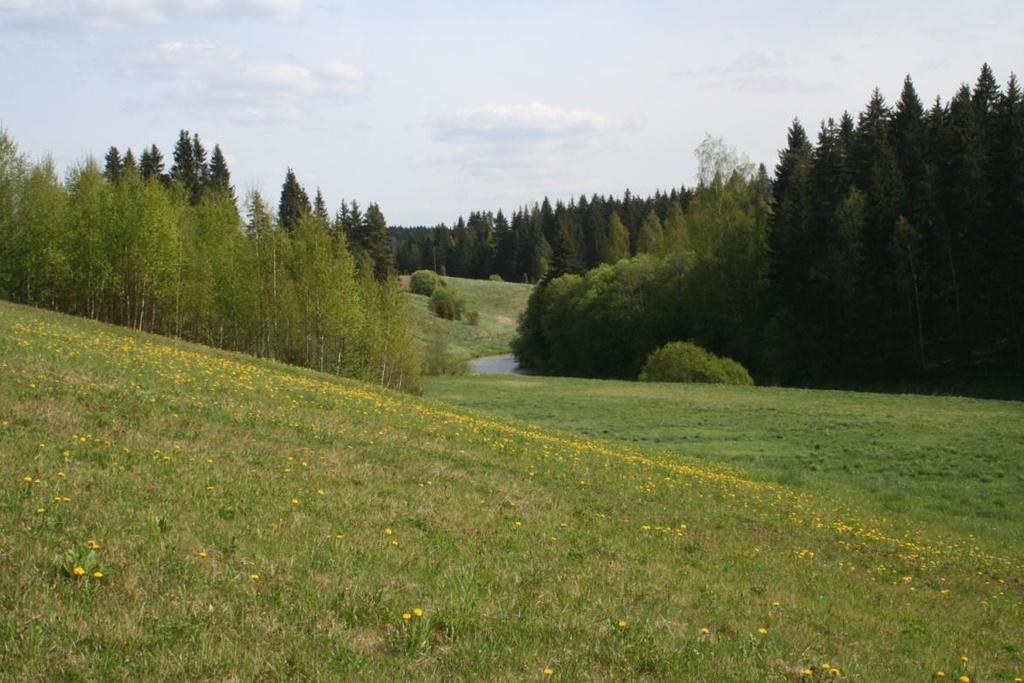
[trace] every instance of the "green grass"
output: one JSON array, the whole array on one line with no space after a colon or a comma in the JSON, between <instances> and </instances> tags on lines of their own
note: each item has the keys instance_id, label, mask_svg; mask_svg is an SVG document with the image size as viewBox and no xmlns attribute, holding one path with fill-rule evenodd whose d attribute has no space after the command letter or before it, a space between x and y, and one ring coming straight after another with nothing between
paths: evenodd
<instances>
[{"instance_id":1,"label":"green grass","mask_svg":"<svg viewBox=\"0 0 1024 683\"><path fill-rule=\"evenodd\" d=\"M972 533L998 544L1024 545L1024 403L960 398L696 384L657 384L560 378L491 376L429 381L428 396L545 426L571 430L590 436L732 466L750 478L775 482L797 490L854 500L867 509L917 522L924 521L962 533Z\"/></svg>"},{"instance_id":2,"label":"green grass","mask_svg":"<svg viewBox=\"0 0 1024 683\"><path fill-rule=\"evenodd\" d=\"M467 300L467 310L479 312L480 317L478 325L471 325L464 319L460 321L447 321L434 315L427 309L428 297L406 292L415 341L421 349L429 343L432 335L440 333L448 339L448 351L454 360L463 361L479 357L509 353L511 342L515 335L519 315L524 311L532 287L525 284L445 277L447 284L463 293Z\"/></svg>"},{"instance_id":3,"label":"green grass","mask_svg":"<svg viewBox=\"0 0 1024 683\"><path fill-rule=\"evenodd\" d=\"M913 528L880 514L872 500L747 478L721 465L663 452L663 444L587 436L379 390L357 382L0 303L0 678L13 681L376 680L931 681L937 669L977 681L1009 681L1024 674L1024 559L1020 545L967 535L928 519ZM843 674L801 677L801 670L827 661ZM962 410L983 417L985 405L970 402ZM485 380L461 392L484 394ZM993 438L993 451L1017 447ZM77 565L90 570L80 579L69 572ZM539 403L545 394L519 395Z\"/></svg>"}]
</instances>

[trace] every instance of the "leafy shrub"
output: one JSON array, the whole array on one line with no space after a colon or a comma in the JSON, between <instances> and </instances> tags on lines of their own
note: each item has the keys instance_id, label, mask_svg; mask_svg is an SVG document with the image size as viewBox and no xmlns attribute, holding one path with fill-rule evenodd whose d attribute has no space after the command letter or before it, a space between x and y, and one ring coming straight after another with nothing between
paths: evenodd
<instances>
[{"instance_id":1,"label":"leafy shrub","mask_svg":"<svg viewBox=\"0 0 1024 683\"><path fill-rule=\"evenodd\" d=\"M582 275L564 275L534 288L513 343L513 350L522 367L541 374L596 377L636 378L649 352L668 341L692 336L679 312L685 265L681 260L661 260L646 254L632 259L624 259L613 265L602 265Z\"/></svg>"},{"instance_id":2,"label":"leafy shrub","mask_svg":"<svg viewBox=\"0 0 1024 683\"><path fill-rule=\"evenodd\" d=\"M422 367L425 374L435 376L453 376L469 374L469 367L467 362L456 358L451 352L449 346L449 337L446 329L437 328L431 331L424 350Z\"/></svg>"},{"instance_id":3,"label":"leafy shrub","mask_svg":"<svg viewBox=\"0 0 1024 683\"><path fill-rule=\"evenodd\" d=\"M504 281L501 275L497 274L491 274L488 279L492 282L504 282Z\"/></svg>"},{"instance_id":4,"label":"leafy shrub","mask_svg":"<svg viewBox=\"0 0 1024 683\"><path fill-rule=\"evenodd\" d=\"M418 270L411 275L409 283L409 288L412 293L427 296L431 296L436 288L445 284L438 274L430 270Z\"/></svg>"},{"instance_id":5,"label":"leafy shrub","mask_svg":"<svg viewBox=\"0 0 1024 683\"><path fill-rule=\"evenodd\" d=\"M465 312L466 302L462 294L453 288L442 286L438 286L432 292L428 305L430 310L439 317L450 320L460 320Z\"/></svg>"},{"instance_id":6,"label":"leafy shrub","mask_svg":"<svg viewBox=\"0 0 1024 683\"><path fill-rule=\"evenodd\" d=\"M479 325L480 315L479 311L470 311L467 315L467 323L471 326L475 326Z\"/></svg>"},{"instance_id":7,"label":"leafy shrub","mask_svg":"<svg viewBox=\"0 0 1024 683\"><path fill-rule=\"evenodd\" d=\"M639 376L639 380L651 382L690 382L717 383L739 385L753 385L753 380L745 368L740 364L732 359L720 357L692 343L676 341L668 343L652 352L648 357Z\"/></svg>"}]
</instances>

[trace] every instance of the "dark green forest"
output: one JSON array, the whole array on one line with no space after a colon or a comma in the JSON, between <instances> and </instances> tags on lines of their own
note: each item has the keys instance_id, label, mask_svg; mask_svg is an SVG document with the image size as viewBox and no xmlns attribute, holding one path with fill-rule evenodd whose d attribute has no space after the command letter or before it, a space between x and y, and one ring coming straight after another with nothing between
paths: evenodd
<instances>
[{"instance_id":1,"label":"dark green forest","mask_svg":"<svg viewBox=\"0 0 1024 683\"><path fill-rule=\"evenodd\" d=\"M50 158L29 162L6 132L0 129L0 298L359 378L399 389L416 390L418 379L404 307L397 285L386 222L378 205L370 204L364 213L356 202L343 202L333 219L319 190L312 201L291 170L286 174L276 212L258 191L248 194L240 211L225 157L219 145L208 155L199 137L182 130L174 148L172 166L165 172L164 156L154 144L138 156L110 147L101 166L91 158L72 168L62 180Z\"/></svg>"},{"instance_id":2,"label":"dark green forest","mask_svg":"<svg viewBox=\"0 0 1024 683\"><path fill-rule=\"evenodd\" d=\"M863 112L823 121L814 138L795 120L771 178L710 141L698 149L699 179L696 189L625 205L651 207L647 214L615 210L610 219L584 220L594 203L565 206L550 212L555 230L546 273L531 300L514 349L524 366L543 373L609 377L635 377L649 352L670 340L688 340L744 363L759 382L827 386L872 386L908 379L942 382L944 378L1018 376L1024 360L1024 101L1015 75L1002 88L986 64L972 87L963 84L948 101L924 105L908 76L894 106L876 88ZM606 264L587 271L595 262L588 244L607 244L606 224L626 224L629 259L598 258ZM528 219L544 221L544 208L526 213Z\"/></svg>"}]
</instances>

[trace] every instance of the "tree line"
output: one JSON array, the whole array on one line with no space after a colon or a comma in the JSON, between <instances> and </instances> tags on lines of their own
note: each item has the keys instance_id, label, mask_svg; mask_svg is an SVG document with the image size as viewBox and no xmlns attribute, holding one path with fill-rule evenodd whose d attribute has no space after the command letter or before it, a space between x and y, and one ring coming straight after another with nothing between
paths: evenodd
<instances>
[{"instance_id":1,"label":"tree line","mask_svg":"<svg viewBox=\"0 0 1024 683\"><path fill-rule=\"evenodd\" d=\"M397 287L385 218L375 203L363 212L356 202L345 203L331 219L319 189L312 203L290 168L286 176L276 212L258 191L247 193L240 213L224 153L216 145L209 159L198 135L182 131L175 146L172 167L165 173L163 155L154 144L139 156L110 147L101 165L90 158L72 168L62 180L51 158L29 162L6 132L0 129L0 297L14 301L367 380L403 390L416 390L418 379L403 303Z\"/></svg>"},{"instance_id":2,"label":"tree line","mask_svg":"<svg viewBox=\"0 0 1024 683\"><path fill-rule=\"evenodd\" d=\"M762 383L860 385L910 378L993 375L1024 364L1024 98L1013 74L1002 89L986 64L972 87L963 84L946 103L938 98L925 108L908 76L898 101L891 107L876 88L863 112L823 121L813 142L799 121L793 122L772 179L737 159L726 147L707 143L698 149L699 181L683 210L683 241L665 243L664 216L662 246L647 256L552 280L533 295L515 348L525 364L540 371L568 374L633 377L650 351L672 339L690 339L715 352L740 360ZM642 222L632 253L641 251Z\"/></svg>"},{"instance_id":3,"label":"tree line","mask_svg":"<svg viewBox=\"0 0 1024 683\"><path fill-rule=\"evenodd\" d=\"M552 273L580 272L633 255L661 249L663 236L670 241L679 240L683 213L692 198L692 191L683 187L646 198L635 196L628 190L620 197L594 195L552 204L547 197L541 203L518 208L509 219L501 210L471 212L466 220L461 215L451 228L444 224L433 227L392 228L391 234L396 244L396 261L400 272L408 273L425 268L451 276L484 279L496 274L508 281L535 282Z\"/></svg>"}]
</instances>

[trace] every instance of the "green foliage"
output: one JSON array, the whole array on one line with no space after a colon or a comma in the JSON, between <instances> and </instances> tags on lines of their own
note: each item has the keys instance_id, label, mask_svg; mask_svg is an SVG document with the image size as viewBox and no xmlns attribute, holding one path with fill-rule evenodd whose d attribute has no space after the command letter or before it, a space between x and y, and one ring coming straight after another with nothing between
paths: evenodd
<instances>
[{"instance_id":1,"label":"green foliage","mask_svg":"<svg viewBox=\"0 0 1024 683\"><path fill-rule=\"evenodd\" d=\"M86 583L104 578L95 549L68 548L58 559L59 567L64 576L78 582Z\"/></svg>"},{"instance_id":2,"label":"green foliage","mask_svg":"<svg viewBox=\"0 0 1024 683\"><path fill-rule=\"evenodd\" d=\"M659 259L646 255L593 269L584 276L570 275L557 278L533 291L512 348L523 367L547 374L611 377L635 377L647 355L657 346L679 336L677 313L680 285L686 273L685 263L678 259Z\"/></svg>"},{"instance_id":3,"label":"green foliage","mask_svg":"<svg viewBox=\"0 0 1024 683\"><path fill-rule=\"evenodd\" d=\"M652 210L645 219L640 228L637 243L637 253L657 253L663 251L664 234L663 227L656 213Z\"/></svg>"},{"instance_id":4,"label":"green foliage","mask_svg":"<svg viewBox=\"0 0 1024 683\"><path fill-rule=\"evenodd\" d=\"M223 152L216 146L209 169L199 139L183 130L175 154L174 183L163 182L159 152L154 145L145 156L142 170L124 166L111 150L105 174L92 159L72 169L62 184L50 159L27 165L6 133L0 132L0 297L224 348L248 352L338 374L360 377L392 387L415 390L417 370L402 300L387 279L372 287L360 280L343 231L336 231L322 218L300 209L289 231L281 227L258 192L245 200L246 222L238 213Z\"/></svg>"},{"instance_id":5,"label":"green foliage","mask_svg":"<svg viewBox=\"0 0 1024 683\"><path fill-rule=\"evenodd\" d=\"M602 262L606 264L614 264L630 255L630 248L629 233L620 218L617 212L613 212L607 223L606 232L602 237L601 243L602 245L600 257Z\"/></svg>"},{"instance_id":6,"label":"green foliage","mask_svg":"<svg viewBox=\"0 0 1024 683\"><path fill-rule=\"evenodd\" d=\"M423 361L422 368L424 374L429 376L446 375L463 375L468 373L469 369L466 359L457 359L450 349L450 336L447 329L438 327L433 329L430 333L423 352Z\"/></svg>"},{"instance_id":7,"label":"green foliage","mask_svg":"<svg viewBox=\"0 0 1024 683\"><path fill-rule=\"evenodd\" d=\"M465 312L467 304L464 295L453 287L446 286L444 287L436 287L430 295L429 304L430 310L439 317L449 320L461 320Z\"/></svg>"},{"instance_id":8,"label":"green foliage","mask_svg":"<svg viewBox=\"0 0 1024 683\"><path fill-rule=\"evenodd\" d=\"M652 352L648 357L638 377L639 381L654 382L693 382L744 385L753 385L753 380L743 366L730 358L721 358L692 343L676 341L668 343Z\"/></svg>"},{"instance_id":9,"label":"green foliage","mask_svg":"<svg viewBox=\"0 0 1024 683\"><path fill-rule=\"evenodd\" d=\"M645 243L654 252L594 269L581 278L557 278L534 292L513 346L522 366L543 374L635 378L650 351L672 340L689 337L702 346L749 363L760 361L768 279L768 199L758 179L735 173L726 180L716 173L709 184L696 190L687 222L683 223L681 211L672 211L672 247L667 249L655 214L648 214ZM615 215L609 223L615 229Z\"/></svg>"},{"instance_id":10,"label":"green foliage","mask_svg":"<svg viewBox=\"0 0 1024 683\"><path fill-rule=\"evenodd\" d=\"M362 378L378 385L412 393L419 393L419 363L409 328L401 292L396 279L376 280L371 272L363 272L361 276L362 296L366 307L365 328L360 357L362 364Z\"/></svg>"},{"instance_id":11,"label":"green foliage","mask_svg":"<svg viewBox=\"0 0 1024 683\"><path fill-rule=\"evenodd\" d=\"M412 293L430 297L437 286L444 286L444 282L436 272L429 270L418 270L410 276L409 285L409 289Z\"/></svg>"},{"instance_id":12,"label":"green foliage","mask_svg":"<svg viewBox=\"0 0 1024 683\"><path fill-rule=\"evenodd\" d=\"M494 273L492 273L488 278L489 281L494 282L502 282L504 281L501 275Z\"/></svg>"},{"instance_id":13,"label":"green foliage","mask_svg":"<svg viewBox=\"0 0 1024 683\"><path fill-rule=\"evenodd\" d=\"M289 166L282 188L278 208L278 220L281 226L285 231L290 232L294 230L302 216L311 213L311 207L308 195L305 190L299 183L293 170Z\"/></svg>"}]
</instances>

